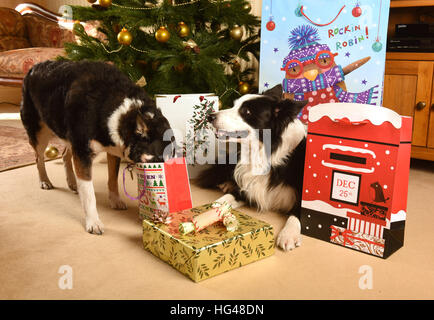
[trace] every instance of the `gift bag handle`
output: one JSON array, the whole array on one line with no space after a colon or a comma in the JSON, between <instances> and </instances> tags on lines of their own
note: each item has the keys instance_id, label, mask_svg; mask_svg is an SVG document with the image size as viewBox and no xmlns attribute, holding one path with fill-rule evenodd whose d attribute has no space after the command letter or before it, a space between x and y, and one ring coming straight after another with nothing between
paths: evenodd
<instances>
[{"instance_id":1,"label":"gift bag handle","mask_svg":"<svg viewBox=\"0 0 434 320\"><path fill-rule=\"evenodd\" d=\"M133 167L135 165L131 164L128 164L123 170L123 187L125 195L131 200L139 200L145 195L146 191L146 174L144 174L144 187L138 197L133 197L129 195L126 189L125 178L125 174L127 170L131 173L131 177L132 177Z\"/></svg>"},{"instance_id":2,"label":"gift bag handle","mask_svg":"<svg viewBox=\"0 0 434 320\"><path fill-rule=\"evenodd\" d=\"M336 21L336 20L339 16L345 7L345 4L340 10L334 19L328 23L324 24L319 24L311 20L305 13L303 9L305 8L302 6L300 7L300 11L301 15L303 15L308 21L317 26L326 26L331 24Z\"/></svg>"},{"instance_id":3,"label":"gift bag handle","mask_svg":"<svg viewBox=\"0 0 434 320\"><path fill-rule=\"evenodd\" d=\"M364 125L370 122L369 121L369 120L356 121L352 121L345 117L346 118L341 118L333 119L333 121L340 124L349 125Z\"/></svg>"}]
</instances>

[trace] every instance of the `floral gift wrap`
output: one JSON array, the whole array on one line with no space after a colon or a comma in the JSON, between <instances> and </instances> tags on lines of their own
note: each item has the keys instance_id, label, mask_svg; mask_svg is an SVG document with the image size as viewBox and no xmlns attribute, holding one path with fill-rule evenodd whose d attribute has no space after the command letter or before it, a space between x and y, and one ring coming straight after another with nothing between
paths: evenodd
<instances>
[{"instance_id":1,"label":"floral gift wrap","mask_svg":"<svg viewBox=\"0 0 434 320\"><path fill-rule=\"evenodd\" d=\"M211 204L198 207L171 214L171 219L166 220L166 224L153 222L149 219L143 220L143 241L145 249L169 264L196 282L203 280L272 255L274 251L274 232L272 226L264 222L232 209L231 213L239 220L239 228L234 232L228 231L222 223L216 223L196 233L181 235L179 231L179 223L191 221L192 217L211 209Z\"/></svg>"}]
</instances>

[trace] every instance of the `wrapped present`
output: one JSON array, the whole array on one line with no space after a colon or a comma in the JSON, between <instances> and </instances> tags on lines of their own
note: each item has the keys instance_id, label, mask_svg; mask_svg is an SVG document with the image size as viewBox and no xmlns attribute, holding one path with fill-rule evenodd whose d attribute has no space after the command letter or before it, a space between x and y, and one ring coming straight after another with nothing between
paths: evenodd
<instances>
[{"instance_id":1,"label":"wrapped present","mask_svg":"<svg viewBox=\"0 0 434 320\"><path fill-rule=\"evenodd\" d=\"M272 226L264 222L251 217L238 211L231 209L231 213L239 223L236 231L231 231L221 222L215 223L199 231L182 235L179 230L180 224L191 221L196 216L214 209L211 204L198 207L171 214L171 219L166 223L156 223L148 219L143 220L143 241L145 249L169 264L196 282L200 281L269 256L274 253L274 232Z\"/></svg>"},{"instance_id":2,"label":"wrapped present","mask_svg":"<svg viewBox=\"0 0 434 320\"><path fill-rule=\"evenodd\" d=\"M190 186L185 158L174 158L165 162L157 163L138 163L135 168L138 177L139 207L139 213L142 218L146 217L151 218L159 217L165 219L164 214L175 212L182 210L191 208L192 204Z\"/></svg>"},{"instance_id":3,"label":"wrapped present","mask_svg":"<svg viewBox=\"0 0 434 320\"><path fill-rule=\"evenodd\" d=\"M357 104L324 104L313 107L310 111L309 118L303 188L301 218L303 234L377 256L385 258L403 246L410 161L412 125L412 118L401 116L389 109Z\"/></svg>"}]
</instances>

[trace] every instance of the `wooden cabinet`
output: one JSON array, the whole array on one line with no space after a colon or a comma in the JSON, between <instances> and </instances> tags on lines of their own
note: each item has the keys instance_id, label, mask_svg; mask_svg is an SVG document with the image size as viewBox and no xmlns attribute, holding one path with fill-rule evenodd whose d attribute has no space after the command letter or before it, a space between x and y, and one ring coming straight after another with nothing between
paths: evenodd
<instances>
[{"instance_id":1,"label":"wooden cabinet","mask_svg":"<svg viewBox=\"0 0 434 320\"><path fill-rule=\"evenodd\" d=\"M433 79L434 71L434 53L431 61L425 61L415 60L414 54L389 53L387 58L384 85L383 105L398 112L399 114L413 117L412 152L412 157L430 160L434 160L434 83ZM412 55L414 60L408 60Z\"/></svg>"},{"instance_id":2,"label":"wooden cabinet","mask_svg":"<svg viewBox=\"0 0 434 320\"><path fill-rule=\"evenodd\" d=\"M434 161L434 53L422 53L388 52L386 56L386 64L384 84L383 106L390 108L402 115L413 116L412 148L412 157L415 158ZM394 36L395 23L412 23L425 22L434 24L434 21L424 20L433 18L424 18L424 14L431 14L434 10L434 1L423 0L417 1L393 0L391 3L391 8L389 21L388 36Z\"/></svg>"}]
</instances>

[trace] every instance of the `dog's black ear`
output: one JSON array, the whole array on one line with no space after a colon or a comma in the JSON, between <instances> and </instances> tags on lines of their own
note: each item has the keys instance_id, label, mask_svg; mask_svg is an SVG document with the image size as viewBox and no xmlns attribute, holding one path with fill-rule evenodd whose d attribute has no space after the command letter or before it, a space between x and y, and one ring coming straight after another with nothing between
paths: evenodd
<instances>
[{"instance_id":1,"label":"dog's black ear","mask_svg":"<svg viewBox=\"0 0 434 320\"><path fill-rule=\"evenodd\" d=\"M281 115L285 115L292 118L296 118L300 111L305 107L308 102L307 100L303 101L297 101L288 99L284 99L279 102L275 107L274 111L276 117Z\"/></svg>"},{"instance_id":2,"label":"dog's black ear","mask_svg":"<svg viewBox=\"0 0 434 320\"><path fill-rule=\"evenodd\" d=\"M263 95L273 98L277 100L281 100L282 98L283 93L283 89L281 84L279 84L268 90L263 92Z\"/></svg>"}]
</instances>

